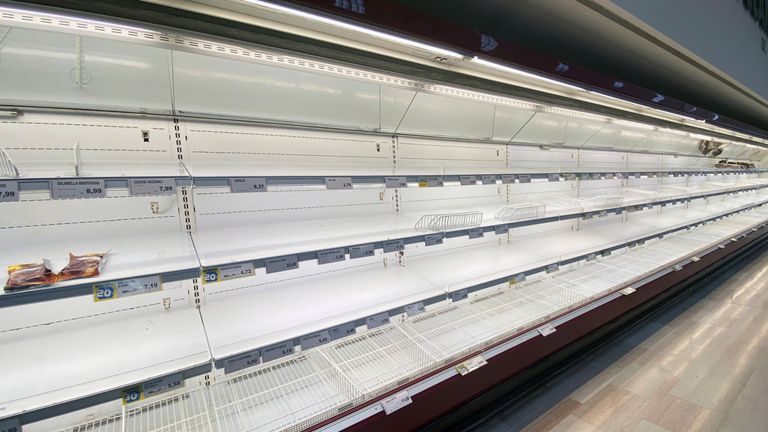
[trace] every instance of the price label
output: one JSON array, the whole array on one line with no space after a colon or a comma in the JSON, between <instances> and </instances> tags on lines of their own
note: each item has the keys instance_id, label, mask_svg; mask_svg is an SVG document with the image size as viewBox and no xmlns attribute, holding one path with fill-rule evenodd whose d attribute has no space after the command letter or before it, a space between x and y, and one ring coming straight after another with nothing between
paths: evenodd
<instances>
[{"instance_id":1,"label":"price label","mask_svg":"<svg viewBox=\"0 0 768 432\"><path fill-rule=\"evenodd\" d=\"M640 173L634 173L634 177L637 179L641 178L642 174Z\"/></svg>"},{"instance_id":2,"label":"price label","mask_svg":"<svg viewBox=\"0 0 768 432\"><path fill-rule=\"evenodd\" d=\"M330 263L342 261L346 260L345 249L343 248L336 248L317 252L317 259L319 265Z\"/></svg>"},{"instance_id":3,"label":"price label","mask_svg":"<svg viewBox=\"0 0 768 432\"><path fill-rule=\"evenodd\" d=\"M56 200L61 199L90 198L102 198L106 196L105 184L104 180L90 179L78 179L76 180L52 180L50 183L52 194L52 199Z\"/></svg>"},{"instance_id":4,"label":"price label","mask_svg":"<svg viewBox=\"0 0 768 432\"><path fill-rule=\"evenodd\" d=\"M406 188L408 185L406 177L385 177L385 188Z\"/></svg>"},{"instance_id":5,"label":"price label","mask_svg":"<svg viewBox=\"0 0 768 432\"><path fill-rule=\"evenodd\" d=\"M266 192L267 190L266 178L252 178L249 177L245 178L230 178L230 191L233 193Z\"/></svg>"},{"instance_id":6,"label":"price label","mask_svg":"<svg viewBox=\"0 0 768 432\"><path fill-rule=\"evenodd\" d=\"M547 266L546 265L545 272L547 273L551 273L555 272L559 270L559 265L557 264L551 264Z\"/></svg>"},{"instance_id":7,"label":"price label","mask_svg":"<svg viewBox=\"0 0 768 432\"><path fill-rule=\"evenodd\" d=\"M529 175L519 175L518 178L519 182L522 183L530 183L531 181L531 176Z\"/></svg>"},{"instance_id":8,"label":"price label","mask_svg":"<svg viewBox=\"0 0 768 432\"><path fill-rule=\"evenodd\" d=\"M321 345L329 343L331 340L331 336L329 330L323 330L323 331L303 336L302 335L300 343L303 350L313 348Z\"/></svg>"},{"instance_id":9,"label":"price label","mask_svg":"<svg viewBox=\"0 0 768 432\"><path fill-rule=\"evenodd\" d=\"M281 257L269 258L265 260L265 266L267 274L291 270L299 268L298 261L298 255L290 255Z\"/></svg>"},{"instance_id":10,"label":"price label","mask_svg":"<svg viewBox=\"0 0 768 432\"><path fill-rule=\"evenodd\" d=\"M404 249L404 241L402 240L391 240L387 241L383 241L383 251L386 253L398 251L403 251Z\"/></svg>"},{"instance_id":11,"label":"price label","mask_svg":"<svg viewBox=\"0 0 768 432\"><path fill-rule=\"evenodd\" d=\"M477 181L475 176L460 176L460 184L463 185L475 185Z\"/></svg>"},{"instance_id":12,"label":"price label","mask_svg":"<svg viewBox=\"0 0 768 432\"><path fill-rule=\"evenodd\" d=\"M555 332L557 330L549 323L548 323L543 326L540 327L536 330L544 337L545 337Z\"/></svg>"},{"instance_id":13,"label":"price label","mask_svg":"<svg viewBox=\"0 0 768 432\"><path fill-rule=\"evenodd\" d=\"M508 234L509 230L509 229L508 225L498 225L494 227L494 231L496 235L504 235Z\"/></svg>"},{"instance_id":14,"label":"price label","mask_svg":"<svg viewBox=\"0 0 768 432\"><path fill-rule=\"evenodd\" d=\"M97 302L109 300L154 292L161 291L163 287L160 275L138 278L121 280L116 282L109 282L94 284L93 291L94 301Z\"/></svg>"},{"instance_id":15,"label":"price label","mask_svg":"<svg viewBox=\"0 0 768 432\"><path fill-rule=\"evenodd\" d=\"M356 324L352 322L335 327L330 330L331 339L335 340L356 334Z\"/></svg>"},{"instance_id":16,"label":"price label","mask_svg":"<svg viewBox=\"0 0 768 432\"><path fill-rule=\"evenodd\" d=\"M129 388L122 391L121 394L123 405L134 403L140 401L144 399L144 396L142 391L141 386L135 386L130 388Z\"/></svg>"},{"instance_id":17,"label":"price label","mask_svg":"<svg viewBox=\"0 0 768 432\"><path fill-rule=\"evenodd\" d=\"M374 251L374 244L367 244L361 245L353 246L349 248L350 254L350 259L369 257L374 256L375 252Z\"/></svg>"},{"instance_id":18,"label":"price label","mask_svg":"<svg viewBox=\"0 0 768 432\"><path fill-rule=\"evenodd\" d=\"M280 343L269 346L262 349L262 357L264 362L271 361L294 353L294 346L292 341L286 341Z\"/></svg>"},{"instance_id":19,"label":"price label","mask_svg":"<svg viewBox=\"0 0 768 432\"><path fill-rule=\"evenodd\" d=\"M463 300L467 298L468 298L468 290L464 289L462 290L456 291L451 293L451 298L452 302L455 302Z\"/></svg>"},{"instance_id":20,"label":"price label","mask_svg":"<svg viewBox=\"0 0 768 432\"><path fill-rule=\"evenodd\" d=\"M0 202L17 202L20 198L18 182L12 181L0 181Z\"/></svg>"},{"instance_id":21,"label":"price label","mask_svg":"<svg viewBox=\"0 0 768 432\"><path fill-rule=\"evenodd\" d=\"M612 252L610 251L612 250L606 250L601 252L601 256L604 257L610 256Z\"/></svg>"},{"instance_id":22,"label":"price label","mask_svg":"<svg viewBox=\"0 0 768 432\"><path fill-rule=\"evenodd\" d=\"M19 420L17 418L8 419L0 420L0 432L22 432Z\"/></svg>"},{"instance_id":23,"label":"price label","mask_svg":"<svg viewBox=\"0 0 768 432\"><path fill-rule=\"evenodd\" d=\"M407 390L383 399L381 403L386 415L388 415L412 403L412 400Z\"/></svg>"},{"instance_id":24,"label":"price label","mask_svg":"<svg viewBox=\"0 0 768 432\"><path fill-rule=\"evenodd\" d=\"M202 278L204 284L223 281L245 277L251 276L255 274L255 269L253 263L243 263L241 264L236 264L224 266L212 269L204 270Z\"/></svg>"},{"instance_id":25,"label":"price label","mask_svg":"<svg viewBox=\"0 0 768 432\"><path fill-rule=\"evenodd\" d=\"M494 175L484 175L482 176L481 177L481 183L485 185L486 184L495 184L496 182L496 176Z\"/></svg>"},{"instance_id":26,"label":"price label","mask_svg":"<svg viewBox=\"0 0 768 432\"><path fill-rule=\"evenodd\" d=\"M515 183L515 176L513 175L503 175L501 176L502 184L510 184Z\"/></svg>"},{"instance_id":27,"label":"price label","mask_svg":"<svg viewBox=\"0 0 768 432\"><path fill-rule=\"evenodd\" d=\"M559 174L548 174L548 181L551 182L558 182L560 181L560 177Z\"/></svg>"},{"instance_id":28,"label":"price label","mask_svg":"<svg viewBox=\"0 0 768 432\"><path fill-rule=\"evenodd\" d=\"M442 244L444 239L444 233L434 233L436 234L431 234L424 236L425 246L431 246L435 245Z\"/></svg>"},{"instance_id":29,"label":"price label","mask_svg":"<svg viewBox=\"0 0 768 432\"><path fill-rule=\"evenodd\" d=\"M625 176L621 173L616 173L615 176L616 179L623 179L624 177Z\"/></svg>"},{"instance_id":30,"label":"price label","mask_svg":"<svg viewBox=\"0 0 768 432\"><path fill-rule=\"evenodd\" d=\"M483 366L487 365L487 361L481 356L476 356L456 366L456 369L459 374L463 376L468 374L478 369Z\"/></svg>"},{"instance_id":31,"label":"price label","mask_svg":"<svg viewBox=\"0 0 768 432\"><path fill-rule=\"evenodd\" d=\"M260 364L260 350L257 349L228 359L224 361L224 366L225 374L229 374L246 368Z\"/></svg>"},{"instance_id":32,"label":"price label","mask_svg":"<svg viewBox=\"0 0 768 432\"><path fill-rule=\"evenodd\" d=\"M419 187L440 187L444 186L444 182L442 178L438 177L425 177L427 178L423 178L419 179Z\"/></svg>"},{"instance_id":33,"label":"price label","mask_svg":"<svg viewBox=\"0 0 768 432\"><path fill-rule=\"evenodd\" d=\"M593 261L597 259L597 255L595 253L591 253L587 255L586 260L587 262Z\"/></svg>"},{"instance_id":34,"label":"price label","mask_svg":"<svg viewBox=\"0 0 768 432\"><path fill-rule=\"evenodd\" d=\"M473 228L468 230L468 235L469 239L481 238L485 235L482 228Z\"/></svg>"},{"instance_id":35,"label":"price label","mask_svg":"<svg viewBox=\"0 0 768 432\"><path fill-rule=\"evenodd\" d=\"M520 274L513 276L509 281L509 285L511 286L524 281L526 280L526 278L525 274Z\"/></svg>"},{"instance_id":36,"label":"price label","mask_svg":"<svg viewBox=\"0 0 768 432\"><path fill-rule=\"evenodd\" d=\"M631 287L628 287L621 290L620 291L621 294L627 296L625 295L629 295L635 292L636 291L635 289Z\"/></svg>"},{"instance_id":37,"label":"price label","mask_svg":"<svg viewBox=\"0 0 768 432\"><path fill-rule=\"evenodd\" d=\"M423 302L419 302L414 304L408 305L405 308L406 313L409 317L417 315L422 313L425 312L425 308Z\"/></svg>"},{"instance_id":38,"label":"price label","mask_svg":"<svg viewBox=\"0 0 768 432\"><path fill-rule=\"evenodd\" d=\"M325 185L328 190L344 190L353 188L352 181L351 177L330 177L325 179Z\"/></svg>"},{"instance_id":39,"label":"price label","mask_svg":"<svg viewBox=\"0 0 768 432\"><path fill-rule=\"evenodd\" d=\"M147 195L172 195L176 193L176 184L175 179L169 178L149 178L147 179L129 179L129 185L131 194L136 196Z\"/></svg>"},{"instance_id":40,"label":"price label","mask_svg":"<svg viewBox=\"0 0 768 432\"><path fill-rule=\"evenodd\" d=\"M143 391L144 397L148 397L165 392L170 391L183 385L183 378L182 373L177 373L166 376L145 382L141 386Z\"/></svg>"},{"instance_id":41,"label":"price label","mask_svg":"<svg viewBox=\"0 0 768 432\"><path fill-rule=\"evenodd\" d=\"M593 180L600 180L601 178L601 174L599 173L592 173L591 176Z\"/></svg>"},{"instance_id":42,"label":"price label","mask_svg":"<svg viewBox=\"0 0 768 432\"><path fill-rule=\"evenodd\" d=\"M383 312L366 318L366 325L369 330L389 323L390 319L387 312Z\"/></svg>"}]
</instances>

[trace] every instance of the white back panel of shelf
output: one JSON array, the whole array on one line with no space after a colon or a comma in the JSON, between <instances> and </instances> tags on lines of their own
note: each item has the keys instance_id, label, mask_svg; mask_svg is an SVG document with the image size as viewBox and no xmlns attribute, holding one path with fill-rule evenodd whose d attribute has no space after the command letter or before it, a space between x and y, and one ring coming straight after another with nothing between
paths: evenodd
<instances>
[{"instance_id":1,"label":"white back panel of shelf","mask_svg":"<svg viewBox=\"0 0 768 432\"><path fill-rule=\"evenodd\" d=\"M446 141L421 139L409 137L400 137L398 141L398 160L397 167L399 172L420 172L424 174L462 174L499 173L505 170L505 145L503 144L461 142L456 140Z\"/></svg>"},{"instance_id":2,"label":"white back panel of shelf","mask_svg":"<svg viewBox=\"0 0 768 432\"><path fill-rule=\"evenodd\" d=\"M512 172L524 171L529 170L533 172L549 171L553 172L564 171L573 171L578 169L578 151L574 149L559 149L555 148L544 151L536 147L520 146L509 145L508 162L508 166Z\"/></svg>"},{"instance_id":3,"label":"white back panel of shelf","mask_svg":"<svg viewBox=\"0 0 768 432\"><path fill-rule=\"evenodd\" d=\"M128 42L81 36L81 53L77 51L77 35L13 27L7 34L0 49L0 53L4 60L0 66L0 74L4 77L0 85L3 103L18 103L36 106L86 106L107 109L140 109L169 113L172 108L169 65L170 54L168 50ZM78 53L80 58L80 80L77 76Z\"/></svg>"},{"instance_id":4,"label":"white back panel of shelf","mask_svg":"<svg viewBox=\"0 0 768 432\"><path fill-rule=\"evenodd\" d=\"M145 118L115 117L104 117L59 113L54 114L25 112L18 119L3 119L0 123L0 133L4 138L2 145L17 165L21 178L34 177L74 176L74 146L78 143L81 163L81 176L128 176L157 175L176 176L183 175L176 156L175 143L171 139L172 125L166 120ZM149 142L144 142L143 131L149 133Z\"/></svg>"},{"instance_id":5,"label":"white back panel of shelf","mask_svg":"<svg viewBox=\"0 0 768 432\"><path fill-rule=\"evenodd\" d=\"M493 105L465 99L419 92L417 93L397 130L400 133L430 134L454 137L479 138L491 138L493 134Z\"/></svg>"},{"instance_id":6,"label":"white back panel of shelf","mask_svg":"<svg viewBox=\"0 0 768 432\"><path fill-rule=\"evenodd\" d=\"M268 65L179 51L173 51L174 92L176 100L176 109L183 113L206 113L259 119L342 126L371 130L379 128L379 88L377 84L342 78L328 74L313 73L291 68L280 68Z\"/></svg>"}]
</instances>

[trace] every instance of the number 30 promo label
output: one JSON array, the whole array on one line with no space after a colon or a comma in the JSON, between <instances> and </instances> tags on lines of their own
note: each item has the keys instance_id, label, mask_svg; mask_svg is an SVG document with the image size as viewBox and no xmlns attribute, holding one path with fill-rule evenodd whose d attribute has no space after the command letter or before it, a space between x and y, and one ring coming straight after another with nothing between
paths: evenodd
<instances>
[{"instance_id":1,"label":"number 30 promo label","mask_svg":"<svg viewBox=\"0 0 768 432\"><path fill-rule=\"evenodd\" d=\"M93 285L93 294L95 302L105 301L125 297L153 292L162 291L162 280L160 276L150 276L148 277L129 279L112 282L99 283Z\"/></svg>"}]
</instances>

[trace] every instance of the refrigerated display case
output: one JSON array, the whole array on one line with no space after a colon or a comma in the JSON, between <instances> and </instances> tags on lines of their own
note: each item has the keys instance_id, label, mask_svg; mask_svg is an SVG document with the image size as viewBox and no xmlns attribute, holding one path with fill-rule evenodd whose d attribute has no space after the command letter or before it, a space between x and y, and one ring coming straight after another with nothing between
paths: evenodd
<instances>
[{"instance_id":1,"label":"refrigerated display case","mask_svg":"<svg viewBox=\"0 0 768 432\"><path fill-rule=\"evenodd\" d=\"M108 253L98 276L5 292L0 297L0 341L6 354L0 358L0 430L21 426L26 431L246 431L374 429L420 425L671 286L673 282L765 235L768 222L768 176L763 169L714 169L715 159L699 154L700 134L670 123L665 127L466 88L168 28L2 5L0 9L0 116L0 265L48 261L56 273L68 262L68 254ZM723 145L722 157L761 163L768 150L737 135Z\"/></svg>"}]
</instances>

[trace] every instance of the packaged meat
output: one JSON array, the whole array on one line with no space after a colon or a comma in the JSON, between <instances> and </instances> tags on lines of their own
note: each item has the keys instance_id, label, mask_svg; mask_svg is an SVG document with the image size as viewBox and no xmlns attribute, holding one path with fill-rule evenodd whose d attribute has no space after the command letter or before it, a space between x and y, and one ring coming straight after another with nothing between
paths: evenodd
<instances>
[{"instance_id":1,"label":"packaged meat","mask_svg":"<svg viewBox=\"0 0 768 432\"><path fill-rule=\"evenodd\" d=\"M88 278L97 276L100 274L101 268L105 260L106 253L97 253L81 255L75 255L71 253L69 255L69 262L58 274L58 281L83 278Z\"/></svg>"},{"instance_id":2,"label":"packaged meat","mask_svg":"<svg viewBox=\"0 0 768 432\"><path fill-rule=\"evenodd\" d=\"M8 266L7 270L9 278L5 286L6 292L24 289L36 286L47 285L56 282L57 276L50 270L51 266L49 260L43 260L42 263L19 264Z\"/></svg>"}]
</instances>

